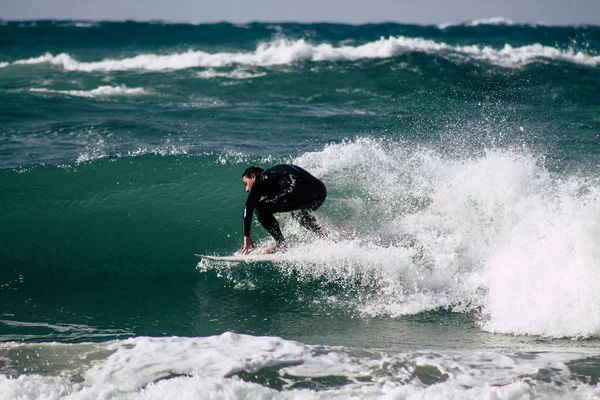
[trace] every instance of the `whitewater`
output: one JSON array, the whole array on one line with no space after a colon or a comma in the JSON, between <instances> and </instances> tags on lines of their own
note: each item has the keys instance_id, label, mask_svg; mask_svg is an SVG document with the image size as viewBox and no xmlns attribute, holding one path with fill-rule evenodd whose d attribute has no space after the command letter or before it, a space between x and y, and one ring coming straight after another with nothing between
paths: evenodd
<instances>
[{"instance_id":1,"label":"whitewater","mask_svg":"<svg viewBox=\"0 0 600 400\"><path fill-rule=\"evenodd\" d=\"M343 46L335 47L330 44L312 44L303 39L295 41L281 39L259 44L254 52L244 53L212 53L190 50L182 53L166 54L141 54L130 58L116 59L109 59L93 62L80 62L67 53L55 54L48 53L37 57L0 64L4 68L13 65L47 63L61 67L68 71L124 71L133 70L156 71L184 69L197 67L220 68L236 65L257 66L269 66L290 64L305 61L347 61L365 59L384 59L415 51L431 54L437 54L450 59L457 58L465 62L474 59L506 67L518 67L537 59L557 60L596 67L600 61L600 56L592 56L581 51L570 49L564 50L538 44L516 47L506 43L502 48L475 45L469 46L454 46L441 42L419 38L397 37L382 37L378 40L357 46Z\"/></svg>"}]
</instances>

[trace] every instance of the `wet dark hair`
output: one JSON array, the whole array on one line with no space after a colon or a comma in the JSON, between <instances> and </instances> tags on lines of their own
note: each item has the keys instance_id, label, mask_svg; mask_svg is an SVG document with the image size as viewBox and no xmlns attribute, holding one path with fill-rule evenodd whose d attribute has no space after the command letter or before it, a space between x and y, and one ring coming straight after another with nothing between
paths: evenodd
<instances>
[{"instance_id":1,"label":"wet dark hair","mask_svg":"<svg viewBox=\"0 0 600 400\"><path fill-rule=\"evenodd\" d=\"M261 168L257 166L250 166L243 172L242 177L247 177L245 178L251 179L253 174L257 176L261 174L264 170Z\"/></svg>"}]
</instances>

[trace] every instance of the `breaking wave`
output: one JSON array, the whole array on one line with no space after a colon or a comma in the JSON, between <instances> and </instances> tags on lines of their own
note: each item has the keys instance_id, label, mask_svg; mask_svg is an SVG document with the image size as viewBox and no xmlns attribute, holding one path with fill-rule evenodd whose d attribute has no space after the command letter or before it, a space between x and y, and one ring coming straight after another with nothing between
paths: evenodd
<instances>
[{"instance_id":1,"label":"breaking wave","mask_svg":"<svg viewBox=\"0 0 600 400\"><path fill-rule=\"evenodd\" d=\"M44 88L34 88L28 89L32 92L43 93L51 93L62 94L72 96L91 98L113 96L124 96L149 94L149 92L143 88L129 88L123 84L119 86L102 86L88 91L82 90L56 90Z\"/></svg>"},{"instance_id":2,"label":"breaking wave","mask_svg":"<svg viewBox=\"0 0 600 400\"><path fill-rule=\"evenodd\" d=\"M0 346L0 355L10 375L0 374L0 396L6 398L133 399L138 400L187 398L236 399L323 399L380 398L476 399L487 398L591 398L598 395L598 388L593 382L585 384L585 364L597 365L599 359L583 353L547 352L471 351L467 352L437 351L393 351L359 350L344 347L316 346L269 336L252 336L227 332L220 335L201 338L169 337L160 338L140 337L95 344L26 344L10 343Z\"/></svg>"},{"instance_id":3,"label":"breaking wave","mask_svg":"<svg viewBox=\"0 0 600 400\"><path fill-rule=\"evenodd\" d=\"M441 29L446 29L450 27L469 26L473 27L478 26L488 25L497 26L511 26L515 25L515 21L502 17L492 17L488 18L476 19L470 21L459 23L444 23L437 26Z\"/></svg>"},{"instance_id":4,"label":"breaking wave","mask_svg":"<svg viewBox=\"0 0 600 400\"><path fill-rule=\"evenodd\" d=\"M335 296L322 301L366 315L398 317L441 308L480 313L480 327L490 332L557 337L592 337L600 335L600 282L595 273L600 267L600 254L596 245L600 232L600 185L591 177L553 176L530 155L501 150L488 151L485 155L462 159L451 159L435 152L408 150L400 145L366 139L330 146L319 152L307 153L292 161L313 172L327 183L329 195L326 214L321 216L332 228L332 240L301 241L276 259L281 266L311 279L316 277L344 284L348 289L359 283L358 294L347 298ZM282 217L285 237L303 237L303 231L294 222ZM336 228L336 221L342 221L348 227ZM204 262L203 270L212 267Z\"/></svg>"},{"instance_id":5,"label":"breaking wave","mask_svg":"<svg viewBox=\"0 0 600 400\"><path fill-rule=\"evenodd\" d=\"M572 49L563 49L536 44L517 47L507 44L500 48L481 45L457 46L424 38L396 37L391 36L356 46L335 46L327 43L313 44L304 39L294 40L281 39L260 43L254 52L231 52L209 53L204 51L190 50L185 52L169 54L140 54L134 57L87 62L79 61L68 53L53 54L47 53L42 56L16 61L3 67L45 63L58 66L68 71L82 71L86 72L103 71L128 71L132 70L153 71L179 70L189 68L219 68L237 65L254 66L265 66L284 65L307 61L317 62L330 61L351 61L363 59L381 59L393 57L412 52L421 52L463 62L475 60L505 67L518 67L540 59L553 60L595 67L600 63L600 56L596 56Z\"/></svg>"}]
</instances>

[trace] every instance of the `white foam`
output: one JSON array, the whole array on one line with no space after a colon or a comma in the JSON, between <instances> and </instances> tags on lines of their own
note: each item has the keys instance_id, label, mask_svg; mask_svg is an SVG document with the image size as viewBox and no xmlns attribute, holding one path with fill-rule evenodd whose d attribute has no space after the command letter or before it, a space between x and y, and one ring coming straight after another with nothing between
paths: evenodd
<instances>
[{"instance_id":1,"label":"white foam","mask_svg":"<svg viewBox=\"0 0 600 400\"><path fill-rule=\"evenodd\" d=\"M290 362L299 362L311 356L311 350L308 346L274 337L255 338L231 333L224 333L223 335L204 338L187 339L177 338L142 338L130 339L123 342L115 342L107 348L116 351L106 361L93 367L85 375L87 383L100 385L109 384L128 390L134 390L173 373L194 375L198 374L204 377L224 377L241 370L255 372L262 368Z\"/></svg>"},{"instance_id":2,"label":"white foam","mask_svg":"<svg viewBox=\"0 0 600 400\"><path fill-rule=\"evenodd\" d=\"M506 44L503 48L499 50L486 46L468 46L460 47L459 52L472 56L480 60L487 61L493 64L508 67L518 67L539 59L554 60L595 67L600 63L600 56L590 56L580 51L576 51L572 49L565 50L561 50L557 48L545 46L538 44L516 47Z\"/></svg>"},{"instance_id":3,"label":"white foam","mask_svg":"<svg viewBox=\"0 0 600 400\"><path fill-rule=\"evenodd\" d=\"M54 93L72 96L92 98L114 96L134 96L148 94L150 93L143 88L129 88L124 85L118 86L102 86L88 91L82 90L56 90L44 88L34 88L28 89L32 92L45 93Z\"/></svg>"},{"instance_id":4,"label":"white foam","mask_svg":"<svg viewBox=\"0 0 600 400\"><path fill-rule=\"evenodd\" d=\"M59 26L67 27L88 28L93 28L101 26L97 23L85 21L70 21L65 23L59 24Z\"/></svg>"},{"instance_id":5,"label":"white foam","mask_svg":"<svg viewBox=\"0 0 600 400\"><path fill-rule=\"evenodd\" d=\"M489 292L485 310L490 319L483 326L493 332L504 332L562 337L600 336L600 280L597 275L600 265L600 250L597 245L600 234L600 190L596 181L592 186L575 179L570 179L565 182L551 184L514 203L514 220L510 234L498 247L489 261L489 267L485 277Z\"/></svg>"},{"instance_id":6,"label":"white foam","mask_svg":"<svg viewBox=\"0 0 600 400\"><path fill-rule=\"evenodd\" d=\"M441 29L445 29L449 27L460 26L477 26L486 25L507 26L511 26L515 25L514 21L503 17L491 17L487 18L476 19L461 23L444 23L437 26Z\"/></svg>"},{"instance_id":7,"label":"white foam","mask_svg":"<svg viewBox=\"0 0 600 400\"><path fill-rule=\"evenodd\" d=\"M510 26L515 24L512 20L504 18L505 17L491 17L489 18L476 19L467 23L468 26L491 25L505 25Z\"/></svg>"},{"instance_id":8,"label":"white foam","mask_svg":"<svg viewBox=\"0 0 600 400\"><path fill-rule=\"evenodd\" d=\"M0 396L4 399L20 399L27 400L31 399L58 400L63 398L69 394L71 390L69 382L59 377L47 377L40 375L23 375L15 379L12 379L4 375L0 375Z\"/></svg>"},{"instance_id":9,"label":"white foam","mask_svg":"<svg viewBox=\"0 0 600 400\"><path fill-rule=\"evenodd\" d=\"M506 67L518 67L538 59L549 59L591 66L600 64L600 56L594 56L570 49L564 50L538 44L515 47L507 44L501 49L481 45L455 46L427 39L398 36L386 38L356 46L343 45L337 47L327 43L312 44L302 39L294 40L279 39L259 44L254 52L236 53L231 52L211 53L190 50L182 53L166 54L141 54L133 57L121 59L108 59L92 62L79 62L66 52L56 55L48 53L38 57L15 61L13 65L49 63L63 68L69 71L123 71L132 70L155 71L175 70L198 67L211 68L221 68L235 65L262 66L285 65L305 61L348 61L373 58L388 58L414 51L435 54L456 59L457 56L467 63L471 58Z\"/></svg>"},{"instance_id":10,"label":"white foam","mask_svg":"<svg viewBox=\"0 0 600 400\"><path fill-rule=\"evenodd\" d=\"M553 352L519 353L496 351L431 352L423 351L411 352L356 350L340 347L312 346L275 337L260 337L225 333L218 336L199 338L153 338L141 337L101 344L1 344L0 350L11 350L7 362L11 365L27 361L27 371L14 371L15 379L0 374L0 397L26 399L175 399L179 400L203 398L218 399L330 399L358 398L430 398L437 399L522 398L543 397L588 398L600 393L599 387L583 384L572 377L567 362L588 358L586 353ZM271 369L260 384L243 380L235 374L243 372L260 376L266 367ZM338 382L318 390L305 388L318 379L332 377ZM267 375L270 382L279 381L280 390L267 386ZM48 369L49 359L63 367Z\"/></svg>"},{"instance_id":11,"label":"white foam","mask_svg":"<svg viewBox=\"0 0 600 400\"><path fill-rule=\"evenodd\" d=\"M40 331L48 331L48 333L37 336L38 337L45 340L52 339L70 339L95 337L99 338L109 336L113 337L118 334L124 335L131 334L130 331L119 329L98 329L100 328L79 324L61 324L59 323L53 324L37 322L27 322L11 320L0 319L0 323L9 327L41 328ZM33 339L36 335L28 335L28 339ZM7 340L8 335L4 335L4 340Z\"/></svg>"},{"instance_id":12,"label":"white foam","mask_svg":"<svg viewBox=\"0 0 600 400\"><path fill-rule=\"evenodd\" d=\"M210 79L214 78L221 77L232 79L236 79L240 80L256 78L261 77L266 75L266 72L257 73L253 73L246 70L241 69L237 69L232 71L222 72L217 71L212 68L198 73L197 76L204 79Z\"/></svg>"}]
</instances>

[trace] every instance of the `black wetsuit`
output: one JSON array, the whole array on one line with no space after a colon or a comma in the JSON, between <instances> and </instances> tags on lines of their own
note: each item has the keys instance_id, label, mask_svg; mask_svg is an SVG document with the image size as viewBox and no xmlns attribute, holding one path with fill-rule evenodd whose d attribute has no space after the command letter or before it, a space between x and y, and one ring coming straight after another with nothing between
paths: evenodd
<instances>
[{"instance_id":1,"label":"black wetsuit","mask_svg":"<svg viewBox=\"0 0 600 400\"><path fill-rule=\"evenodd\" d=\"M256 210L258 222L271 234L278 244L282 244L284 239L276 219L273 214L280 212L292 212L292 217L298 220L301 225L312 231L317 232L321 230L314 217L309 212L317 209L322 205L326 197L326 189L323 183L302 168L292 165L278 165L264 171L258 175L249 193L244 210L244 236L249 236L253 214Z\"/></svg>"}]
</instances>

